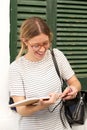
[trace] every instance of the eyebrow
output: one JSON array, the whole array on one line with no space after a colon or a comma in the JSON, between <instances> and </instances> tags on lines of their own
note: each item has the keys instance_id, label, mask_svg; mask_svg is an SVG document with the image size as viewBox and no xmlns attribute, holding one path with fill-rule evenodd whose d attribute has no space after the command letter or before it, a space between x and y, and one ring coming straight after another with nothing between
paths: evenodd
<instances>
[{"instance_id":1,"label":"eyebrow","mask_svg":"<svg viewBox=\"0 0 87 130\"><path fill-rule=\"evenodd\" d=\"M38 44L46 42L49 42L49 40L46 40L42 42L31 42L29 43Z\"/></svg>"},{"instance_id":2,"label":"eyebrow","mask_svg":"<svg viewBox=\"0 0 87 130\"><path fill-rule=\"evenodd\" d=\"M31 41L31 44L39 44L37 45L41 44L40 42L34 42L32 43ZM42 45L44 43L49 41L45 41L43 43L42 41Z\"/></svg>"}]
</instances>

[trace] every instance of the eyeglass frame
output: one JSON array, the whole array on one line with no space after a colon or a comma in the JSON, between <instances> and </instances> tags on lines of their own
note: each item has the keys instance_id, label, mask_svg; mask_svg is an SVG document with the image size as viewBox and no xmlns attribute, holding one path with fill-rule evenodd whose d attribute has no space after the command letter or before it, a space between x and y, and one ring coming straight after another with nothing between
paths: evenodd
<instances>
[{"instance_id":1,"label":"eyeglass frame","mask_svg":"<svg viewBox=\"0 0 87 130\"><path fill-rule=\"evenodd\" d=\"M38 43L36 47L36 45L31 45L31 42L29 40L29 44L34 51L37 51L41 49L41 47L44 47L46 49L50 47L50 42L46 43L44 43L46 42L42 43L47 45L40 45ZM34 47L35 47L35 48L34 49ZM37 50L36 48L37 47Z\"/></svg>"}]
</instances>

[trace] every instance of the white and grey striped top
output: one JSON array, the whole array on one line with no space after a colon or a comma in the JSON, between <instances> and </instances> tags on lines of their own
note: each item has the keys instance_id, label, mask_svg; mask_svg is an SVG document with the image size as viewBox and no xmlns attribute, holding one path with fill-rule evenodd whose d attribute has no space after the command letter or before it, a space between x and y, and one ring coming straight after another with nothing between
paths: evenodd
<instances>
[{"instance_id":1,"label":"white and grey striped top","mask_svg":"<svg viewBox=\"0 0 87 130\"><path fill-rule=\"evenodd\" d=\"M14 95L19 96L26 96L26 98L48 96L49 93L54 92L61 92L61 83L59 78L55 70L54 63L53 65L52 57L49 50L46 53L45 57L40 61L36 62L31 62L33 61L26 60L24 56L21 57L17 60L12 63L11 63L9 71L9 86L10 96ZM61 105L55 109L53 113L51 113L46 109L40 111L33 114L33 115L25 117L22 116L20 120L20 126L19 130L65 130L60 118L60 109ZM62 52L57 49L54 49L55 56L57 60L58 66L62 77L66 80L67 80L73 76L74 74L73 70L72 69L69 64L69 63L65 57ZM67 126L66 130L71 130L65 118L64 114L63 113L64 118L62 119L66 122ZM50 106L49 110L50 109L54 109L52 108L57 104ZM58 100L57 103L59 102Z\"/></svg>"}]
</instances>

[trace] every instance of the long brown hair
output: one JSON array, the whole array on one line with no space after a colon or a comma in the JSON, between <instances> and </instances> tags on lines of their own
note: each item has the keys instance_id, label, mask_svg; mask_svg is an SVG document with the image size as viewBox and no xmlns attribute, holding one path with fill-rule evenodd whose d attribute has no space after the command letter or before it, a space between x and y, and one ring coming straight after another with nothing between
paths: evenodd
<instances>
[{"instance_id":1,"label":"long brown hair","mask_svg":"<svg viewBox=\"0 0 87 130\"><path fill-rule=\"evenodd\" d=\"M51 43L52 38L52 34L49 27L48 26L45 21L46 20L41 19L43 18L37 17L32 17L28 19L23 22L20 28L20 36L21 44L21 48L18 54L17 58L19 58L26 49L26 45L25 44L22 40L23 38L27 40L28 40L42 33L48 36Z\"/></svg>"}]
</instances>

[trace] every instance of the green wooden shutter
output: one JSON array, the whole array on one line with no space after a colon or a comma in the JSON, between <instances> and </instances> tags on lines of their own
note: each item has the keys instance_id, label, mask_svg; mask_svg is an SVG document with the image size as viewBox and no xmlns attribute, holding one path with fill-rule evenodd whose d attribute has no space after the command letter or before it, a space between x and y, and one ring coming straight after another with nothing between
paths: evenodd
<instances>
[{"instance_id":1,"label":"green wooden shutter","mask_svg":"<svg viewBox=\"0 0 87 130\"><path fill-rule=\"evenodd\" d=\"M57 47L64 52L64 53L68 59L72 67L81 81L81 82L85 89L86 89L87 84L86 79L87 81L87 1L83 0L84 1L80 0L57 0L57 23L56 25L57 31L56 35L57 39L56 38Z\"/></svg>"},{"instance_id":2,"label":"green wooden shutter","mask_svg":"<svg viewBox=\"0 0 87 130\"><path fill-rule=\"evenodd\" d=\"M10 62L12 62L15 58L17 54L17 0L10 0Z\"/></svg>"},{"instance_id":3,"label":"green wooden shutter","mask_svg":"<svg viewBox=\"0 0 87 130\"><path fill-rule=\"evenodd\" d=\"M11 12L10 10L11 17L10 15L11 19L11 25L10 44L11 50L10 48L11 59L11 63L14 60L17 55L18 52L20 48L19 34L19 30L20 26L24 20L30 17L34 16L38 16L44 19L45 21L47 18L47 0L16 0L15 2L11 1L10 0L11 8Z\"/></svg>"}]
</instances>

